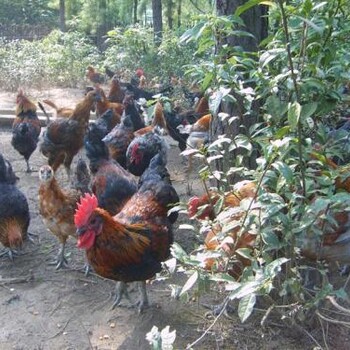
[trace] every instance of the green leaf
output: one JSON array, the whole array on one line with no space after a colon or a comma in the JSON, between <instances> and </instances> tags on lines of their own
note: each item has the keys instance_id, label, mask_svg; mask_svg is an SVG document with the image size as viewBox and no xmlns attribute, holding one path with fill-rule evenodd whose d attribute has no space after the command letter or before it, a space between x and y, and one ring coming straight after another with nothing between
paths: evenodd
<instances>
[{"instance_id":1,"label":"green leaf","mask_svg":"<svg viewBox=\"0 0 350 350\"><path fill-rule=\"evenodd\" d=\"M293 179L294 174L293 173L292 169L286 164L281 161L276 161L278 162L275 162L271 165L288 181L286 182L291 182Z\"/></svg>"},{"instance_id":2,"label":"green leaf","mask_svg":"<svg viewBox=\"0 0 350 350\"><path fill-rule=\"evenodd\" d=\"M301 120L305 120L313 115L317 109L318 105L318 103L316 102L312 102L301 106L301 112L300 116Z\"/></svg>"},{"instance_id":3,"label":"green leaf","mask_svg":"<svg viewBox=\"0 0 350 350\"><path fill-rule=\"evenodd\" d=\"M273 1L259 0L250 0L245 3L245 4L240 6L236 9L235 14L236 16L240 16L240 15L256 5L260 5L273 6L275 5Z\"/></svg>"},{"instance_id":4,"label":"green leaf","mask_svg":"<svg viewBox=\"0 0 350 350\"><path fill-rule=\"evenodd\" d=\"M236 253L245 258L249 260L252 260L253 259L251 255L252 251L250 248L240 248L236 250Z\"/></svg>"},{"instance_id":5,"label":"green leaf","mask_svg":"<svg viewBox=\"0 0 350 350\"><path fill-rule=\"evenodd\" d=\"M191 289L198 279L199 275L199 274L196 270L188 279L185 284L182 288L180 295L180 296L185 293L189 290Z\"/></svg>"},{"instance_id":6,"label":"green leaf","mask_svg":"<svg viewBox=\"0 0 350 350\"><path fill-rule=\"evenodd\" d=\"M238 308L238 315L242 323L245 322L252 313L254 306L256 302L256 296L254 293L252 294L242 298L239 303Z\"/></svg>"},{"instance_id":7,"label":"green leaf","mask_svg":"<svg viewBox=\"0 0 350 350\"><path fill-rule=\"evenodd\" d=\"M293 102L293 103L289 105L288 114L288 121L292 131L295 131L297 127L300 117L301 109L301 105L297 102Z\"/></svg>"}]
</instances>

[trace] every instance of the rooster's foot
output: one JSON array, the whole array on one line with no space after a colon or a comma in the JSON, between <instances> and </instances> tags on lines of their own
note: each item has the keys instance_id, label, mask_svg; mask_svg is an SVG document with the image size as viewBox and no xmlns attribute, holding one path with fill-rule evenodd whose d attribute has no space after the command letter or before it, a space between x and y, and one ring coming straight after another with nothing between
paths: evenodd
<instances>
[{"instance_id":1,"label":"rooster's foot","mask_svg":"<svg viewBox=\"0 0 350 350\"><path fill-rule=\"evenodd\" d=\"M0 253L0 257L2 257L6 255L7 255L10 260L12 261L14 260L14 256L17 256L18 254L19 253L15 250L8 248L4 248L6 249L1 252Z\"/></svg>"},{"instance_id":2,"label":"rooster's foot","mask_svg":"<svg viewBox=\"0 0 350 350\"><path fill-rule=\"evenodd\" d=\"M27 232L27 238L31 243L35 244L35 242L34 238L38 238L38 235L30 232Z\"/></svg>"},{"instance_id":3,"label":"rooster's foot","mask_svg":"<svg viewBox=\"0 0 350 350\"><path fill-rule=\"evenodd\" d=\"M341 276L349 276L350 272L350 265L346 264L347 265L344 265L339 268L339 272Z\"/></svg>"},{"instance_id":4,"label":"rooster's foot","mask_svg":"<svg viewBox=\"0 0 350 350\"><path fill-rule=\"evenodd\" d=\"M50 262L49 263L50 266L55 266L55 269L58 270L62 268L67 268L68 266L68 262L66 258L64 257L59 257L57 260Z\"/></svg>"},{"instance_id":5,"label":"rooster's foot","mask_svg":"<svg viewBox=\"0 0 350 350\"><path fill-rule=\"evenodd\" d=\"M117 282L116 289L116 296L112 305L112 310L116 307L122 307L125 305L121 304L121 301L124 295L130 302L131 300L128 292L126 283L122 282ZM129 307L128 305L127 307Z\"/></svg>"}]
</instances>

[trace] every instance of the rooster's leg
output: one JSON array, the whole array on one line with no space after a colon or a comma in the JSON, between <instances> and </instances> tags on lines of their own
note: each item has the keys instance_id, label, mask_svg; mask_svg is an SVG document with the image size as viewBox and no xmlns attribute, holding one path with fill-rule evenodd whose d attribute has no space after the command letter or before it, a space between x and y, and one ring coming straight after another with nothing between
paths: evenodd
<instances>
[{"instance_id":1,"label":"rooster's leg","mask_svg":"<svg viewBox=\"0 0 350 350\"><path fill-rule=\"evenodd\" d=\"M64 255L65 247L65 242L63 243L61 243L61 247L57 257L56 261L48 264L51 265L56 265L56 270L61 269L59 268L67 267L68 263Z\"/></svg>"},{"instance_id":2,"label":"rooster's leg","mask_svg":"<svg viewBox=\"0 0 350 350\"><path fill-rule=\"evenodd\" d=\"M27 159L25 159L27 167L26 172L28 173L30 173L34 170L30 167L29 163L29 160Z\"/></svg>"},{"instance_id":3,"label":"rooster's leg","mask_svg":"<svg viewBox=\"0 0 350 350\"><path fill-rule=\"evenodd\" d=\"M138 303L138 309L139 313L140 313L146 308L150 305L149 304L146 287L146 282L144 281L140 281L138 284L140 295L140 300Z\"/></svg>"},{"instance_id":4,"label":"rooster's leg","mask_svg":"<svg viewBox=\"0 0 350 350\"><path fill-rule=\"evenodd\" d=\"M121 306L120 303L123 297L124 294L129 301L130 299L130 297L127 290L127 285L125 282L119 281L121 282L117 282L116 289L116 295L112 308L113 309L117 306Z\"/></svg>"}]
</instances>

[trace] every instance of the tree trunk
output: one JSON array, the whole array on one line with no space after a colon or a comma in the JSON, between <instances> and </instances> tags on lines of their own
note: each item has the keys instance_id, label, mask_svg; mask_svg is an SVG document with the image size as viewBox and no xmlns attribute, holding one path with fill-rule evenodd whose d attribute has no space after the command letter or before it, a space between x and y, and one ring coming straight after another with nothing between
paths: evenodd
<instances>
[{"instance_id":1,"label":"tree trunk","mask_svg":"<svg viewBox=\"0 0 350 350\"><path fill-rule=\"evenodd\" d=\"M181 26L181 22L182 8L182 0L178 0L177 3L177 27L179 28Z\"/></svg>"},{"instance_id":2,"label":"tree trunk","mask_svg":"<svg viewBox=\"0 0 350 350\"><path fill-rule=\"evenodd\" d=\"M230 92L236 99L237 103L227 102L222 102L219 111L226 113L231 116L236 116L239 118L230 124L219 119L217 115L213 115L213 120L211 128L211 140L217 139L219 135L225 134L232 139L238 134L242 133L248 135L250 126L257 122L257 116L259 112L259 104L255 102L249 115L247 115L243 105L243 99L234 91ZM232 46L241 46L245 52L253 52L257 51L258 45L267 35L267 20L265 16L267 13L267 8L264 6L256 6L243 13L241 17L246 25L246 27L241 29L248 31L254 35L256 39L248 37L240 37L234 36L220 37L216 38L216 53L218 53L224 45ZM217 0L216 6L218 16L232 15L235 11L237 7L242 5L247 1L243 0ZM226 152L228 159L223 159L223 161L217 162L217 169L226 173L232 165L232 160L240 155L244 155L244 150L239 149L232 152ZM257 155L254 153L250 156L243 157L243 165L250 169L256 168L256 159ZM230 184L240 180L239 176L235 175L229 179ZM227 59L224 56L223 60Z\"/></svg>"},{"instance_id":3,"label":"tree trunk","mask_svg":"<svg viewBox=\"0 0 350 350\"><path fill-rule=\"evenodd\" d=\"M168 26L171 31L173 28L173 6L174 4L172 0L167 0L167 12L166 10L168 25Z\"/></svg>"},{"instance_id":4,"label":"tree trunk","mask_svg":"<svg viewBox=\"0 0 350 350\"><path fill-rule=\"evenodd\" d=\"M155 44L159 46L162 40L162 29L163 31L162 22L162 4L161 0L152 0L153 21L154 37Z\"/></svg>"},{"instance_id":5,"label":"tree trunk","mask_svg":"<svg viewBox=\"0 0 350 350\"><path fill-rule=\"evenodd\" d=\"M60 29L63 33L64 32L66 31L65 16L65 0L60 0L59 3L59 22Z\"/></svg>"},{"instance_id":6,"label":"tree trunk","mask_svg":"<svg viewBox=\"0 0 350 350\"><path fill-rule=\"evenodd\" d=\"M134 0L133 5L133 20L134 24L138 23L137 12L138 4L138 0Z\"/></svg>"}]
</instances>

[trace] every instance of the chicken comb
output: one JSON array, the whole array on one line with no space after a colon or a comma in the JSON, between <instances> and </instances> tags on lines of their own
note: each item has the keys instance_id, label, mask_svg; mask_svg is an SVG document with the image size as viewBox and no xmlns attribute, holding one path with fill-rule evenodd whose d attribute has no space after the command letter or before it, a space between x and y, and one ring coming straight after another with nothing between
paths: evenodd
<instances>
[{"instance_id":1,"label":"chicken comb","mask_svg":"<svg viewBox=\"0 0 350 350\"><path fill-rule=\"evenodd\" d=\"M85 195L80 198L80 202L78 203L77 204L77 208L75 212L74 219L75 226L78 227L84 226L88 221L88 220L92 213L98 206L98 202L97 197L93 194L86 193Z\"/></svg>"}]
</instances>

